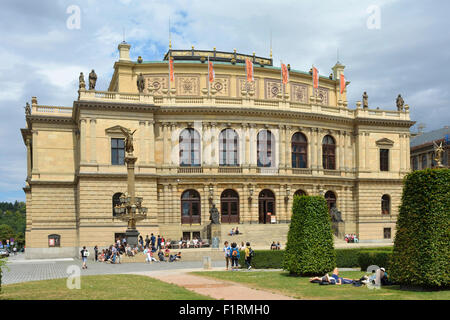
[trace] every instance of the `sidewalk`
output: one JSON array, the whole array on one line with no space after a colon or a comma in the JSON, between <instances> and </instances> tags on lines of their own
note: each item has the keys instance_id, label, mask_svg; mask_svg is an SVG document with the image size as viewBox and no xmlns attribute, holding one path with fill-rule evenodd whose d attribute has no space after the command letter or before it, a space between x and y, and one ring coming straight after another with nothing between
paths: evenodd
<instances>
[{"instance_id":1,"label":"sidewalk","mask_svg":"<svg viewBox=\"0 0 450 320\"><path fill-rule=\"evenodd\" d=\"M144 275L169 283L183 287L191 291L220 300L296 300L294 298L261 290L256 290L234 282L230 282L216 279L212 279L195 275L188 274L189 272L198 271L205 271L201 269L187 269L183 270L168 270L152 272L133 272L132 274ZM213 268L212 271L224 271L223 267L219 268ZM244 271L234 271L237 272L246 272Z\"/></svg>"}]
</instances>

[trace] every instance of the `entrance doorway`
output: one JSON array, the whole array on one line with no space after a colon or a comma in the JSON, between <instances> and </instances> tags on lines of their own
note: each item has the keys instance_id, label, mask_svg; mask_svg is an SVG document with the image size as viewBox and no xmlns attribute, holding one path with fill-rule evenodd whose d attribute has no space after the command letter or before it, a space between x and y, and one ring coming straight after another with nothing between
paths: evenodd
<instances>
[{"instance_id":1,"label":"entrance doorway","mask_svg":"<svg viewBox=\"0 0 450 320\"><path fill-rule=\"evenodd\" d=\"M226 189L228 190L223 191L221 197L221 223L239 223L239 196L237 192L231 189Z\"/></svg>"},{"instance_id":2,"label":"entrance doorway","mask_svg":"<svg viewBox=\"0 0 450 320\"><path fill-rule=\"evenodd\" d=\"M262 191L261 191L259 195L259 223L262 224L271 223L272 216L275 216L276 212L275 211L275 197L272 191L266 189Z\"/></svg>"}]
</instances>

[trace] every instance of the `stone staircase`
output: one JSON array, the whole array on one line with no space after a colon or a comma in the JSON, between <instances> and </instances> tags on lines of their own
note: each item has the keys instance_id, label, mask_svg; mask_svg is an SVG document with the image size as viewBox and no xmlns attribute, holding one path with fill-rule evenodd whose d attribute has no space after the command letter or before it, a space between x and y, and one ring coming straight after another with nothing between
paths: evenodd
<instances>
[{"instance_id":1,"label":"stone staircase","mask_svg":"<svg viewBox=\"0 0 450 320\"><path fill-rule=\"evenodd\" d=\"M280 242L282 249L285 247L287 239L287 234L289 230L289 224L241 224L237 226L241 234L230 236L229 234L234 225L222 225L222 232L220 242L221 240L220 246L223 246L224 241L228 241L230 243L235 242L238 244L249 242L254 249L269 249L273 241Z\"/></svg>"}]
</instances>

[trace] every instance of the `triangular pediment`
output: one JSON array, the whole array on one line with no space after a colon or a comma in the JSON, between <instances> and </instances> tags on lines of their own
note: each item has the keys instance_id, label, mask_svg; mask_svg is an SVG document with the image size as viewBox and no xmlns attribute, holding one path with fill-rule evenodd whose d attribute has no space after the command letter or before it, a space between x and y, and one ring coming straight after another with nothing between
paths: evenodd
<instances>
[{"instance_id":1,"label":"triangular pediment","mask_svg":"<svg viewBox=\"0 0 450 320\"><path fill-rule=\"evenodd\" d=\"M127 130L126 128L119 125L117 125L106 129L105 128L105 132L108 134L119 134L123 135L123 133L121 129L122 127L126 132Z\"/></svg>"},{"instance_id":2,"label":"triangular pediment","mask_svg":"<svg viewBox=\"0 0 450 320\"><path fill-rule=\"evenodd\" d=\"M378 145L385 146L392 146L394 145L394 141L391 140L386 138L382 138L382 139L376 141L377 146Z\"/></svg>"}]
</instances>

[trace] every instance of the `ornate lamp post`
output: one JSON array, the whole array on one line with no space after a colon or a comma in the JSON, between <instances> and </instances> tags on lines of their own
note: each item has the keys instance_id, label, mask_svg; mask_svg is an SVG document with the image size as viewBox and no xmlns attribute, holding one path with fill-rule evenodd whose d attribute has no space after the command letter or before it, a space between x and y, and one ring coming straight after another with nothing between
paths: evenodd
<instances>
[{"instance_id":1,"label":"ornate lamp post","mask_svg":"<svg viewBox=\"0 0 450 320\"><path fill-rule=\"evenodd\" d=\"M143 197L135 197L135 174L134 170L137 159L133 154L134 149L133 146L133 135L136 130L132 133L131 130L120 127L126 138L125 146L126 154L125 161L127 165L127 178L128 190L127 195L123 194L120 198L120 205L116 206L114 210L121 220L126 221L128 223L126 232L127 242L131 247L137 246L139 233L136 227L136 222L145 219L148 211L147 207L142 207Z\"/></svg>"}]
</instances>

